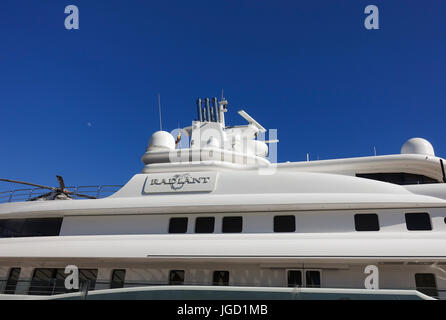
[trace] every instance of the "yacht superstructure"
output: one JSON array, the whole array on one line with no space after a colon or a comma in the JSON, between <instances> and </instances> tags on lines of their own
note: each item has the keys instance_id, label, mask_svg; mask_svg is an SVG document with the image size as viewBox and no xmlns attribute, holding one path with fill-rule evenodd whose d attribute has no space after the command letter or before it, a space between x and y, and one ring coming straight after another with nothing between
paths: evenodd
<instances>
[{"instance_id":1,"label":"yacht superstructure","mask_svg":"<svg viewBox=\"0 0 446 320\"><path fill-rule=\"evenodd\" d=\"M98 199L7 202L0 205L0 293L2 298L71 298L88 297L92 299L159 298L186 299L240 298L256 299L277 297L283 299L402 298L413 299L446 298L446 182L443 159L436 156L430 142L419 138L410 139L402 146L401 154L345 159L279 163L269 162L269 146L279 141L264 139L266 129L244 111L238 112L249 124L238 126L226 126L224 117L227 110L227 100L197 99L197 118L176 137L162 130L154 133L143 156L144 169L113 195ZM66 289L66 266L78 267L81 289ZM180 139L191 141L181 149Z\"/></svg>"}]
</instances>

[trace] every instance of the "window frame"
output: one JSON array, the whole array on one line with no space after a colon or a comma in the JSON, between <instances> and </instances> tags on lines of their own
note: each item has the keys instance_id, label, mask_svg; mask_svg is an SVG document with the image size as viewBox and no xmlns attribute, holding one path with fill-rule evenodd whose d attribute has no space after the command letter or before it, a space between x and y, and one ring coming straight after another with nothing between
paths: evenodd
<instances>
[{"instance_id":1,"label":"window frame","mask_svg":"<svg viewBox=\"0 0 446 320\"><path fill-rule=\"evenodd\" d=\"M289 271L297 271L301 272L301 281L302 285L298 288L322 288L323 286L323 274L322 269L312 268L307 269L303 268L289 268L285 269L285 283L287 287L292 288L297 286L289 286L289 282L288 275ZM320 283L319 287L313 286L309 287L307 283L307 272L309 272L310 271L319 272L319 277Z\"/></svg>"},{"instance_id":2,"label":"window frame","mask_svg":"<svg viewBox=\"0 0 446 320\"><path fill-rule=\"evenodd\" d=\"M13 267L9 269L9 271L8 276L4 287L3 290L3 294L9 294L14 295L17 288L17 284L19 283L20 279L21 271L21 267ZM16 270L18 270L18 272L17 279L11 279L11 277ZM11 282L15 282L13 283L11 285ZM11 287L13 288L8 288Z\"/></svg>"},{"instance_id":3,"label":"window frame","mask_svg":"<svg viewBox=\"0 0 446 320\"><path fill-rule=\"evenodd\" d=\"M200 234L210 234L215 232L215 217L211 216L207 217L196 217L195 222L195 227L194 232ZM209 228L209 230L212 229L212 231L208 231L202 232L204 231L198 231L197 228L198 230L199 221L206 221L203 219L208 219L212 221L212 228Z\"/></svg>"},{"instance_id":4,"label":"window frame","mask_svg":"<svg viewBox=\"0 0 446 320\"><path fill-rule=\"evenodd\" d=\"M432 297L434 297L438 298L439 294L439 292L436 274L431 272L420 272L414 274L415 286L417 291ZM433 287L419 287L417 281L417 276L424 276L427 275L431 275L433 278L435 286ZM433 292L430 293L436 292L433 294L428 293L432 290Z\"/></svg>"},{"instance_id":5,"label":"window frame","mask_svg":"<svg viewBox=\"0 0 446 320\"><path fill-rule=\"evenodd\" d=\"M355 231L360 232L376 232L381 230L379 215L376 213L356 213L355 215L354 213ZM370 230L368 229L362 228L358 228L358 224L360 217L364 217L367 216L376 216L377 228L377 229Z\"/></svg>"},{"instance_id":6,"label":"window frame","mask_svg":"<svg viewBox=\"0 0 446 320\"><path fill-rule=\"evenodd\" d=\"M125 284L126 273L126 269L112 269L112 271L110 281L110 289L113 289L124 288ZM114 281L114 278L117 272L123 272L123 276L122 279L118 279L121 281ZM118 285L115 284L120 284Z\"/></svg>"},{"instance_id":7,"label":"window frame","mask_svg":"<svg viewBox=\"0 0 446 320\"><path fill-rule=\"evenodd\" d=\"M243 216L226 216L222 218L221 232L224 233L242 233L243 231L243 223L244 221ZM240 219L240 231L225 231L225 220L227 221L230 219Z\"/></svg>"},{"instance_id":8,"label":"window frame","mask_svg":"<svg viewBox=\"0 0 446 320\"><path fill-rule=\"evenodd\" d=\"M35 237L41 237L60 236L60 232L62 228L63 217L39 217L37 218L12 218L0 219L0 238L12 238ZM43 230L45 231L43 233L35 230ZM38 226L40 222L43 227Z\"/></svg>"},{"instance_id":9,"label":"window frame","mask_svg":"<svg viewBox=\"0 0 446 320\"><path fill-rule=\"evenodd\" d=\"M380 172L378 173L356 173L355 176L361 178L384 182L399 185L410 185L442 183L439 180L423 175L404 172Z\"/></svg>"},{"instance_id":10,"label":"window frame","mask_svg":"<svg viewBox=\"0 0 446 320\"><path fill-rule=\"evenodd\" d=\"M273 217L273 232L276 233L289 233L296 232L296 216L294 215L277 215ZM283 231L275 230L279 228L277 228L276 224L278 224L278 220L281 218L293 218L292 230L287 230Z\"/></svg>"},{"instance_id":11,"label":"window frame","mask_svg":"<svg viewBox=\"0 0 446 320\"><path fill-rule=\"evenodd\" d=\"M188 231L189 217L172 217L169 219L168 232L170 234L186 234ZM173 232L172 230L173 226L172 225L172 221L179 221L181 220L185 220L185 231L177 232L178 231Z\"/></svg>"},{"instance_id":12,"label":"window frame","mask_svg":"<svg viewBox=\"0 0 446 320\"><path fill-rule=\"evenodd\" d=\"M304 269L305 273L305 287L308 288L321 288L322 286L322 274L321 270L315 269ZM319 275L319 286L310 286L308 285L307 272L317 272Z\"/></svg>"},{"instance_id":13,"label":"window frame","mask_svg":"<svg viewBox=\"0 0 446 320\"><path fill-rule=\"evenodd\" d=\"M168 285L184 285L185 281L185 270L177 269L171 269L173 270L169 270L168 279ZM172 280L172 275L174 272L177 273L182 273L182 279L181 281L177 280Z\"/></svg>"},{"instance_id":14,"label":"window frame","mask_svg":"<svg viewBox=\"0 0 446 320\"><path fill-rule=\"evenodd\" d=\"M212 274L212 285L215 286L229 286L230 284L231 277L230 276L230 271L228 270L214 270ZM223 273L227 274L227 282L223 282L223 284L217 284L216 278L216 274L219 273Z\"/></svg>"},{"instance_id":15,"label":"window frame","mask_svg":"<svg viewBox=\"0 0 446 320\"><path fill-rule=\"evenodd\" d=\"M429 213L427 212L409 212L404 214L405 219L406 229L409 231L432 231L433 229L432 219ZM415 228L409 228L408 220L408 216L414 216L416 215L420 215L418 216L424 215L422 216L427 216L428 221L429 225L429 229Z\"/></svg>"},{"instance_id":16,"label":"window frame","mask_svg":"<svg viewBox=\"0 0 446 320\"><path fill-rule=\"evenodd\" d=\"M297 288L303 287L304 282L303 281L304 279L302 269L286 269L285 275L286 277L285 282L288 288L294 288L299 287ZM290 285L290 272L299 272L300 274L300 279L301 285L299 286L294 285Z\"/></svg>"}]
</instances>

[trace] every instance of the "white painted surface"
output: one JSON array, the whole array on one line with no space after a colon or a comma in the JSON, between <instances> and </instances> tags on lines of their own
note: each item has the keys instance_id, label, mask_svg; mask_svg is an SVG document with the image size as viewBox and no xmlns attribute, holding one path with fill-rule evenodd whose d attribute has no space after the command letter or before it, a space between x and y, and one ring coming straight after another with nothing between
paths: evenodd
<instances>
[{"instance_id":1,"label":"white painted surface","mask_svg":"<svg viewBox=\"0 0 446 320\"><path fill-rule=\"evenodd\" d=\"M48 237L30 238L10 238L0 239L1 252L0 257L18 257L109 258L148 258L159 259L188 258L204 258L208 259L221 258L225 259L232 258L242 259L247 258L261 259L263 257L267 260L274 258L342 258L387 257L398 257L418 259L433 259L437 261L446 259L446 237L440 233L412 232L403 236L399 233L387 233L377 237L375 233L329 234L320 233L254 234L215 234L147 235L77 236Z\"/></svg>"}]
</instances>

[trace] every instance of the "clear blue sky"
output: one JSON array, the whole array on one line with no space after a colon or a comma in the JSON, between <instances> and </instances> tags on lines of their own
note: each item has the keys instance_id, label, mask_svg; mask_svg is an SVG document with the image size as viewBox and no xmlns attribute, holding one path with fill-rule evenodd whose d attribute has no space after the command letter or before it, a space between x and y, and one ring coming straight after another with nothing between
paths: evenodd
<instances>
[{"instance_id":1,"label":"clear blue sky","mask_svg":"<svg viewBox=\"0 0 446 320\"><path fill-rule=\"evenodd\" d=\"M176 129L178 121L185 127L196 116L195 98L219 96L222 88L231 105L228 121L232 124L244 124L235 111L243 108L267 128L277 128L280 141L278 148L279 161L304 161L308 151L312 160L372 155L374 145L378 154L399 153L401 145L409 138L419 136L430 140L439 156L446 156L445 124L446 106L446 1L382 0L322 0L302 1L254 0L250 1L212 0L203 1L69 0L65 1L1 0L0 5L0 132L1 138L0 177L25 180L43 184L56 185L56 174L63 175L68 185L123 184L142 169L141 159L151 133L159 129L156 94L161 93L164 129ZM364 9L371 3L380 8L380 30L369 31L364 28ZM64 29L65 5L76 4L80 11L80 30ZM2 183L0 191L18 187Z\"/></svg>"}]
</instances>

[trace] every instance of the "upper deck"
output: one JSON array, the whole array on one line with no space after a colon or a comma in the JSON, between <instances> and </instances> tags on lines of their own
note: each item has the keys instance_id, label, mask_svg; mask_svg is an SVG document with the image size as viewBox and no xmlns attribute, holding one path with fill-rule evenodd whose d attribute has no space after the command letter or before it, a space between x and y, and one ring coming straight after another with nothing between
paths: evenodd
<instances>
[{"instance_id":1,"label":"upper deck","mask_svg":"<svg viewBox=\"0 0 446 320\"><path fill-rule=\"evenodd\" d=\"M179 173L149 174L137 174L127 184L112 195L102 199L76 201L68 200L42 201L32 201L0 204L0 216L5 217L63 215L72 215L162 213L201 212L241 212L273 210L328 210L378 208L419 208L446 207L446 200L428 195L416 194L399 185L367 179L335 174L304 172L282 172L280 170L272 174L261 175L254 171L192 172L186 175Z\"/></svg>"},{"instance_id":2,"label":"upper deck","mask_svg":"<svg viewBox=\"0 0 446 320\"><path fill-rule=\"evenodd\" d=\"M74 201L32 201L48 190L40 189L23 189L0 193L0 202L24 201L20 203L0 205L0 215L5 216L13 213L38 212L76 212L84 214L118 210L132 213L142 210L146 212L187 212L195 210L243 210L248 211L263 208L291 210L306 210L356 208L427 207L444 206L446 197L446 179L443 159L435 156L432 145L424 139L416 138L408 140L401 149L401 154L343 159L299 162L271 163L268 155L270 151L268 145L279 140L266 141L261 139L266 130L242 109L239 114L247 121L248 125L226 126L224 118L227 101L214 98L212 107L206 98L204 108L201 104L201 99L197 101L197 118L190 127L182 129L176 140L169 132L158 131L153 134L142 158L144 167L141 174L137 174L124 186L104 186L69 188L49 188L53 190L66 190L72 199L77 199L69 191L86 194L98 198L94 200ZM400 185L421 184L438 184L437 188L405 188ZM180 149L181 134L190 144Z\"/></svg>"}]
</instances>

